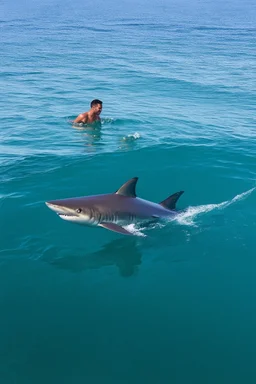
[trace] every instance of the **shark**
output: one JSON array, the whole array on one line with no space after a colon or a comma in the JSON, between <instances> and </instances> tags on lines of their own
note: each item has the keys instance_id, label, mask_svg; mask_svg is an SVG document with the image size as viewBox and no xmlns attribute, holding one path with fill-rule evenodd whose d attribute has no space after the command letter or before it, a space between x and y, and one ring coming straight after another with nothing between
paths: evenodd
<instances>
[{"instance_id":1,"label":"shark","mask_svg":"<svg viewBox=\"0 0 256 384\"><path fill-rule=\"evenodd\" d=\"M177 215L176 204L179 198L185 191L178 191L159 203L155 203L136 196L136 185L139 177L133 177L122 185L119 189L112 193L93 195L55 200L44 202L52 210L62 219L77 224L102 227L108 230L116 232L123 235L133 235L135 233L124 227L136 223L156 221L176 215Z\"/></svg>"}]
</instances>

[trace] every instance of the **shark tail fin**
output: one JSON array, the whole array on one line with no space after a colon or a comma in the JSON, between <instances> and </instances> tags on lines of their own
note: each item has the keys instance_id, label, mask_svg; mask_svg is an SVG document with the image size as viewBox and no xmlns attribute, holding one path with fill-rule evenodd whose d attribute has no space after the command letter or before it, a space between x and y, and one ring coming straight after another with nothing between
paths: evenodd
<instances>
[{"instance_id":1,"label":"shark tail fin","mask_svg":"<svg viewBox=\"0 0 256 384\"><path fill-rule=\"evenodd\" d=\"M165 208L170 210L174 210L176 207L176 203L179 198L184 192L185 191L180 191L173 194L166 199L159 203L159 204Z\"/></svg>"}]
</instances>

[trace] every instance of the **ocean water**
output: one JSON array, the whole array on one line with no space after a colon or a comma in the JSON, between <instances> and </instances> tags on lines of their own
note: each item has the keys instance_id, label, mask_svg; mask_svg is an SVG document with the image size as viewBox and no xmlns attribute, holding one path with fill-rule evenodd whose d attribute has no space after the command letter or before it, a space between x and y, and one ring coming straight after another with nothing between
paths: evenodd
<instances>
[{"instance_id":1,"label":"ocean water","mask_svg":"<svg viewBox=\"0 0 256 384\"><path fill-rule=\"evenodd\" d=\"M256 231L256 136L255 113L256 91L256 14L254 1L142 1L95 1L89 4L80 0L68 1L44 0L40 2L23 1L0 2L1 64L0 69L1 101L0 160L1 179L0 206L0 384L56 384L117 384L122 383L174 384L256 383L255 237ZM113 192L134 175L138 177L137 196L157 203L176 191L185 190L176 207L183 212L174 220L148 227L130 226L135 236L128 237L100 228L80 226L60 220L44 203L53 199ZM100 127L74 127L71 120L86 110L94 97L103 100L102 123Z\"/></svg>"}]
</instances>

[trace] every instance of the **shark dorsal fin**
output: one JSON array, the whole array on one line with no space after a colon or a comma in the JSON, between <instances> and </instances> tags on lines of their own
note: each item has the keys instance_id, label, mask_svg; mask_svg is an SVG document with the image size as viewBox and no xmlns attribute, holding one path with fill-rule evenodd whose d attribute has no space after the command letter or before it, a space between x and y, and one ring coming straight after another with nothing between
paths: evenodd
<instances>
[{"instance_id":1,"label":"shark dorsal fin","mask_svg":"<svg viewBox=\"0 0 256 384\"><path fill-rule=\"evenodd\" d=\"M174 210L176 207L176 203L179 198L184 192L185 191L181 191L173 194L163 201L159 203L159 204L165 208L170 210Z\"/></svg>"},{"instance_id":2,"label":"shark dorsal fin","mask_svg":"<svg viewBox=\"0 0 256 384\"><path fill-rule=\"evenodd\" d=\"M139 177L134 177L121 186L116 192L116 194L122 195L128 197L136 197L136 185L138 178Z\"/></svg>"}]
</instances>

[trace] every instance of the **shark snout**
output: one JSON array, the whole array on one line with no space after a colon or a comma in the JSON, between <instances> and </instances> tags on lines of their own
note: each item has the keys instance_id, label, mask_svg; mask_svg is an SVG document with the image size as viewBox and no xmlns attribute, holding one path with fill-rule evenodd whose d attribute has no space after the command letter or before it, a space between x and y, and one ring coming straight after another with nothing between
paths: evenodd
<instances>
[{"instance_id":1,"label":"shark snout","mask_svg":"<svg viewBox=\"0 0 256 384\"><path fill-rule=\"evenodd\" d=\"M67 210L63 207L53 203L54 202L45 202L45 203L48 207L49 208L55 212L55 213L59 214L63 214L67 213Z\"/></svg>"},{"instance_id":2,"label":"shark snout","mask_svg":"<svg viewBox=\"0 0 256 384\"><path fill-rule=\"evenodd\" d=\"M45 202L45 203L48 207L49 208L55 211L56 211L58 207L52 203L50 202Z\"/></svg>"},{"instance_id":3,"label":"shark snout","mask_svg":"<svg viewBox=\"0 0 256 384\"><path fill-rule=\"evenodd\" d=\"M75 209L61 205L56 201L48 202L50 201L44 203L61 218L67 220L77 220L77 219L79 216Z\"/></svg>"}]
</instances>

